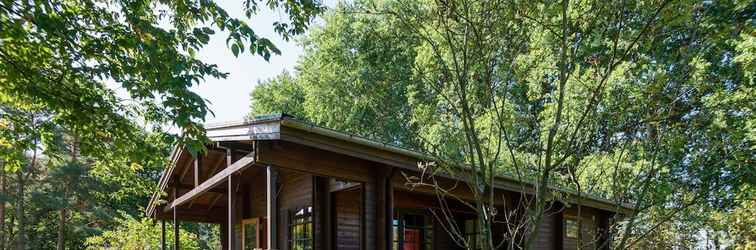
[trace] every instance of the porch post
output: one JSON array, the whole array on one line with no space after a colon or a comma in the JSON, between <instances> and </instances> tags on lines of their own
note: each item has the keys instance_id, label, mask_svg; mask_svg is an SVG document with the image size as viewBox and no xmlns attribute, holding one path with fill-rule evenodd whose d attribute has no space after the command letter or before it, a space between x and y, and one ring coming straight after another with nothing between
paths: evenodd
<instances>
[{"instance_id":1,"label":"porch post","mask_svg":"<svg viewBox=\"0 0 756 250\"><path fill-rule=\"evenodd\" d=\"M270 166L266 166L266 191L267 227L268 230L267 237L268 250L277 249L277 219L278 213L277 198L275 194L277 190L278 173L274 168Z\"/></svg>"},{"instance_id":2,"label":"porch post","mask_svg":"<svg viewBox=\"0 0 756 250\"><path fill-rule=\"evenodd\" d=\"M235 232L234 227L236 220L236 205L235 184L236 184L233 175L229 175L227 178L227 194L228 198L227 215L227 225L228 245L229 249L236 249L236 236Z\"/></svg>"},{"instance_id":3,"label":"porch post","mask_svg":"<svg viewBox=\"0 0 756 250\"><path fill-rule=\"evenodd\" d=\"M177 220L177 214L175 206L173 209L173 219L174 239L174 248L175 250L179 250L180 248L179 229L179 223Z\"/></svg>"},{"instance_id":4,"label":"porch post","mask_svg":"<svg viewBox=\"0 0 756 250\"><path fill-rule=\"evenodd\" d=\"M394 206L394 201L393 176L393 168L389 172L388 176L386 178L386 201L385 208L386 220L384 221L385 225L385 236L386 246L385 250L390 250L392 245L392 232L393 228Z\"/></svg>"},{"instance_id":5,"label":"porch post","mask_svg":"<svg viewBox=\"0 0 756 250\"><path fill-rule=\"evenodd\" d=\"M389 245L389 235L390 221L389 212L387 208L389 203L389 180L388 182L389 171L385 168L379 168L374 174L373 184L368 183L366 186L366 198L371 199L366 202L367 206L366 215L373 215L374 217L373 223L376 223L370 228L374 228L374 248L371 248L370 239L368 237L368 244L366 249L387 250ZM370 225L371 220L368 220L366 225ZM374 194L369 194L374 191Z\"/></svg>"},{"instance_id":6,"label":"porch post","mask_svg":"<svg viewBox=\"0 0 756 250\"><path fill-rule=\"evenodd\" d=\"M165 219L164 219L162 220L161 221L161 250L167 250L166 239L166 226Z\"/></svg>"},{"instance_id":7,"label":"porch post","mask_svg":"<svg viewBox=\"0 0 756 250\"><path fill-rule=\"evenodd\" d=\"M330 220L329 215L331 210L329 206L330 202L329 178L325 177L313 176L313 215L314 237L314 250L322 250L333 249L330 244L330 226L328 225Z\"/></svg>"},{"instance_id":8,"label":"porch post","mask_svg":"<svg viewBox=\"0 0 756 250\"><path fill-rule=\"evenodd\" d=\"M173 214L173 219L174 239L174 250L179 250L180 248L179 229L179 223L177 220L177 213L176 208L175 206L172 210ZM177 196L177 191L175 187L173 188L173 192L174 200Z\"/></svg>"}]
</instances>

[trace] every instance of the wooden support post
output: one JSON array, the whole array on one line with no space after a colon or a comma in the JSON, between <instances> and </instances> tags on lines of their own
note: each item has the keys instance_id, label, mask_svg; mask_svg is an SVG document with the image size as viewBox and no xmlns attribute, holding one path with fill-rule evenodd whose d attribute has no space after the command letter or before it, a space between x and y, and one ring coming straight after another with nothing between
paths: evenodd
<instances>
[{"instance_id":1,"label":"wooden support post","mask_svg":"<svg viewBox=\"0 0 756 250\"><path fill-rule=\"evenodd\" d=\"M164 219L162 220L161 221L161 250L167 250L166 237L166 224Z\"/></svg>"},{"instance_id":2,"label":"wooden support post","mask_svg":"<svg viewBox=\"0 0 756 250\"><path fill-rule=\"evenodd\" d=\"M198 155L197 158L194 159L193 164L193 170L194 188L195 188L199 185L200 181L200 176L201 158L199 157L202 157ZM194 200L191 200L188 207L191 208L194 202Z\"/></svg>"},{"instance_id":3,"label":"wooden support post","mask_svg":"<svg viewBox=\"0 0 756 250\"><path fill-rule=\"evenodd\" d=\"M193 161L193 165L194 183L194 187L197 187L199 184L199 160L200 162L199 154L196 159Z\"/></svg>"},{"instance_id":4,"label":"wooden support post","mask_svg":"<svg viewBox=\"0 0 756 250\"><path fill-rule=\"evenodd\" d=\"M394 196L393 181L392 174L389 174L386 179L386 191L385 212L386 210L385 231L386 236L385 238L386 246L385 250L391 250L392 235L394 212ZM393 169L388 172L393 173Z\"/></svg>"},{"instance_id":5,"label":"wooden support post","mask_svg":"<svg viewBox=\"0 0 756 250\"><path fill-rule=\"evenodd\" d=\"M177 218L177 214L176 207L174 207L172 213L173 211L173 219L174 239L174 250L179 250L180 248L179 225L180 226L178 221ZM177 196L177 190L174 186L173 190L173 194L174 200Z\"/></svg>"},{"instance_id":6,"label":"wooden support post","mask_svg":"<svg viewBox=\"0 0 756 250\"><path fill-rule=\"evenodd\" d=\"M270 166L266 166L266 200L267 218L268 218L266 222L268 231L267 238L268 249L278 249L277 229L277 222L278 210L276 193L277 191L278 174L276 170Z\"/></svg>"},{"instance_id":7,"label":"wooden support post","mask_svg":"<svg viewBox=\"0 0 756 250\"><path fill-rule=\"evenodd\" d=\"M233 151L229 148L230 149L226 149L226 165L227 167L231 165L232 165L233 161Z\"/></svg>"},{"instance_id":8,"label":"wooden support post","mask_svg":"<svg viewBox=\"0 0 756 250\"><path fill-rule=\"evenodd\" d=\"M314 250L321 250L334 249L330 246L329 235L330 233L328 225L330 219L329 215L331 211L329 207L330 203L329 195L330 196L329 178L325 177L313 176L313 206L314 244Z\"/></svg>"},{"instance_id":9,"label":"wooden support post","mask_svg":"<svg viewBox=\"0 0 756 250\"><path fill-rule=\"evenodd\" d=\"M227 195L228 199L227 208L227 217L228 243L229 249L236 249L236 236L235 232L234 227L236 223L236 195L235 188L236 184L235 178L232 174L227 177Z\"/></svg>"},{"instance_id":10,"label":"wooden support post","mask_svg":"<svg viewBox=\"0 0 756 250\"><path fill-rule=\"evenodd\" d=\"M375 233L374 240L374 249L379 250L386 250L388 245L387 225L388 217L387 219L386 208L387 190L386 186L387 182L386 178L387 174L385 168L381 168L377 174L376 172L373 189L375 193L372 197L373 201L373 205L372 211L374 218L373 220ZM368 201L368 206L372 202ZM365 211L371 211L370 209ZM370 250L370 247L366 248Z\"/></svg>"},{"instance_id":11,"label":"wooden support post","mask_svg":"<svg viewBox=\"0 0 756 250\"><path fill-rule=\"evenodd\" d=\"M174 248L175 250L179 250L180 249L180 245L179 226L180 226L178 221L177 220L177 215L176 208L173 208L173 219L174 239Z\"/></svg>"}]
</instances>

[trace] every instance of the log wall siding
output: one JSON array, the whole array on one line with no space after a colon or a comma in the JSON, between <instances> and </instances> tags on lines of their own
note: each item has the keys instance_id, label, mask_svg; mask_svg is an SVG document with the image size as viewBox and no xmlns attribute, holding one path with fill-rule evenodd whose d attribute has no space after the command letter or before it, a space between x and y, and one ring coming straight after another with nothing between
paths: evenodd
<instances>
[{"instance_id":1,"label":"log wall siding","mask_svg":"<svg viewBox=\"0 0 756 250\"><path fill-rule=\"evenodd\" d=\"M313 216L315 249L343 249L378 250L391 249L390 224L391 210L386 208L387 204L393 204L393 209L421 209L426 211L430 207L438 207L437 197L427 190L408 190L399 171L390 176L384 172L387 167L376 163L319 149L287 142L264 142L259 164L269 164L280 170L277 193L279 212L274 220L277 224L277 236L278 249L289 250L289 211L313 205ZM242 184L239 190L238 220L266 216L265 176L247 171L240 180ZM575 239L565 239L563 229L563 217L576 216L576 208L570 207L563 212L546 216L539 227L539 238L536 243L535 249L577 249L577 244ZM595 233L599 227L608 227L609 212L588 207L582 207L583 235L602 236ZM360 188L339 192L330 192L324 187L317 194L315 184L320 177L323 186L328 186L330 178L345 179L362 183ZM460 249L438 221L434 219L434 249ZM501 194L502 200L496 203L501 206L516 207L518 194L506 191ZM472 214L469 208L455 203L454 199L448 199L449 204L457 214L463 217ZM463 184L452 192L469 200L470 193ZM315 204L315 197L320 197L328 202ZM495 233L502 236L504 229L497 227ZM222 205L227 197L223 196L218 203ZM318 213L318 208L328 210ZM453 182L442 182L452 186ZM199 209L201 203L193 205ZM596 243L587 247L597 247Z\"/></svg>"},{"instance_id":2,"label":"log wall siding","mask_svg":"<svg viewBox=\"0 0 756 250\"><path fill-rule=\"evenodd\" d=\"M535 249L545 249L552 250L556 248L555 240L557 236L555 235L556 231L555 226L557 222L554 214L547 214L543 218L537 229L539 233L538 238L535 243Z\"/></svg>"},{"instance_id":3,"label":"log wall siding","mask_svg":"<svg viewBox=\"0 0 756 250\"><path fill-rule=\"evenodd\" d=\"M333 197L334 217L335 233L334 231L335 241L335 249L340 250L361 250L361 230L362 226L360 217L362 207L358 205L361 204L361 189L352 189L332 193Z\"/></svg>"},{"instance_id":4,"label":"log wall siding","mask_svg":"<svg viewBox=\"0 0 756 250\"><path fill-rule=\"evenodd\" d=\"M564 210L562 215L563 219L573 219L582 221L581 222L579 238L580 237L580 246L578 246L578 238L567 238L565 233L563 236L563 249L567 250L580 249L595 249L599 242L598 234L595 232L598 230L599 216L600 216L599 211L589 207L582 207L578 218L578 208L573 206Z\"/></svg>"},{"instance_id":5,"label":"log wall siding","mask_svg":"<svg viewBox=\"0 0 756 250\"><path fill-rule=\"evenodd\" d=\"M292 171L280 170L279 175L279 186L278 201L279 205L278 222L278 244L279 249L285 250L289 250L289 213L295 209L299 209L303 207L312 205L313 185L313 179L311 175L304 174Z\"/></svg>"},{"instance_id":6,"label":"log wall siding","mask_svg":"<svg viewBox=\"0 0 756 250\"><path fill-rule=\"evenodd\" d=\"M463 248L457 245L457 244L452 237L444 228L443 222L440 221L427 209L432 208L437 208L439 205L436 197L425 194L415 193L404 191L395 190L393 195L394 197L394 216L396 216L398 210L410 210L414 213L424 213L433 223L433 250L462 250ZM464 221L460 218L474 217L468 210L465 214L465 209L450 198L448 201L450 206L455 212L455 218L459 221L457 226L462 226ZM393 244L392 240L388 243Z\"/></svg>"},{"instance_id":7,"label":"log wall siding","mask_svg":"<svg viewBox=\"0 0 756 250\"><path fill-rule=\"evenodd\" d=\"M439 221L434 218L433 221L433 250L463 250L463 248L457 245L457 244L454 240L444 228L440 221Z\"/></svg>"},{"instance_id":8,"label":"log wall siding","mask_svg":"<svg viewBox=\"0 0 756 250\"><path fill-rule=\"evenodd\" d=\"M265 175L261 174L259 175L255 175L247 178L245 181L247 181L250 189L249 193L250 207L249 216L244 219L250 218L265 217L267 216L266 197L266 184Z\"/></svg>"}]
</instances>

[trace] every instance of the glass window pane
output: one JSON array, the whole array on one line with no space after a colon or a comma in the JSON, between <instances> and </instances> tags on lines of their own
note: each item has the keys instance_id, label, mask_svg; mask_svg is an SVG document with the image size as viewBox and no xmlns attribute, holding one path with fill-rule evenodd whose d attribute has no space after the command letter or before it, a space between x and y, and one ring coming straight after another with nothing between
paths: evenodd
<instances>
[{"instance_id":1,"label":"glass window pane","mask_svg":"<svg viewBox=\"0 0 756 250\"><path fill-rule=\"evenodd\" d=\"M565 230L565 236L568 238L577 238L578 236L578 224L576 220L574 219L566 219L564 220Z\"/></svg>"}]
</instances>

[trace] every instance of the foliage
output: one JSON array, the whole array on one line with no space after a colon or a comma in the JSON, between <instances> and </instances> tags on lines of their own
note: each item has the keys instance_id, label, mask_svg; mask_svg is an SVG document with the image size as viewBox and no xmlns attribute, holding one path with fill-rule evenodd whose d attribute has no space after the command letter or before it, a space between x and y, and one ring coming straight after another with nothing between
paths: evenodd
<instances>
[{"instance_id":1,"label":"foliage","mask_svg":"<svg viewBox=\"0 0 756 250\"><path fill-rule=\"evenodd\" d=\"M161 225L147 218L138 219L127 215L122 215L125 217L116 219L117 228L104 232L100 235L87 238L86 243L87 249L161 249ZM200 249L196 235L181 229L179 233L182 249ZM172 226L167 225L166 234L166 244L173 244L173 239Z\"/></svg>"},{"instance_id":2,"label":"foliage","mask_svg":"<svg viewBox=\"0 0 756 250\"><path fill-rule=\"evenodd\" d=\"M744 234L725 233L729 228L715 226L725 220L722 214L742 215L742 201L753 200L754 160L755 89L754 82L754 4L747 1L639 1L627 2L587 1L571 2L535 1L519 2L494 1L360 1L340 7L326 15L324 27L315 29L304 40L306 49L295 74L271 80L252 91L252 114L286 111L318 124L405 146L410 145L436 156L442 170L467 179L479 194L487 194L493 176L504 174L537 184L541 193L525 204L530 216L523 224L536 225L550 202L570 196L548 188L555 184L580 195L598 196L623 204L633 204L637 212L623 219L615 231L616 248L651 246L660 242L672 247L690 248L705 240L698 235L720 235L721 247ZM376 128L375 119L353 119L367 110L383 110L388 107L402 112L392 111L404 125ZM362 90L396 77L402 78L391 86L404 97L392 105L385 105L385 89L367 92ZM475 199L479 214L494 213L488 196ZM538 234L509 236L524 245ZM475 171L454 168L460 165L471 166ZM369 20L384 20L379 24L365 25ZM400 36L400 41L382 43ZM274 83L287 86L273 89ZM387 54L392 60L381 61Z\"/></svg>"},{"instance_id":3,"label":"foliage","mask_svg":"<svg viewBox=\"0 0 756 250\"><path fill-rule=\"evenodd\" d=\"M418 42L405 32L394 32L395 23L386 17L371 15L355 15L351 12L356 10L345 4L337 6L338 11L334 11L324 16L326 26L313 28L301 42L306 53L301 59L294 76L286 72L277 77L261 83L252 92L251 116L277 112L285 112L327 127L361 135L371 138L385 140L407 147L415 146L417 142L413 134L415 127L411 125L406 88L412 82L413 48Z\"/></svg>"},{"instance_id":4,"label":"foliage","mask_svg":"<svg viewBox=\"0 0 756 250\"><path fill-rule=\"evenodd\" d=\"M194 152L204 150L205 134L202 123L210 113L204 99L189 89L208 77L223 78L228 75L216 66L199 60L195 53L208 44L211 35L219 30L228 32L226 43L235 56L260 56L267 60L271 55L282 53L268 39L258 36L248 24L236 17L232 17L213 1L112 1L87 0L83 1L0 1L0 158L5 179L1 206L6 209L0 225L2 248L12 241L17 249L41 249L53 247L57 238L58 248L81 248L85 238L113 229L119 222L112 219L121 213L138 219L164 167L170 144L179 143ZM254 15L262 8L281 9L288 15L289 20L274 23L274 29L286 39L301 33L323 9L319 1L251 1L244 1L244 12L247 17ZM165 132L177 127L180 134ZM126 96L116 95L121 89Z\"/></svg>"},{"instance_id":5,"label":"foliage","mask_svg":"<svg viewBox=\"0 0 756 250\"><path fill-rule=\"evenodd\" d=\"M260 37L244 22L229 15L213 1L94 1L45 1L31 2L3 1L0 5L0 60L4 62L0 66L0 100L15 105L21 101L49 110L58 123L80 135L120 143L135 137L129 128L132 120L142 119L158 127L167 124L177 126L183 132L178 141L196 152L203 147L204 131L201 124L208 112L205 100L188 89L208 77L222 78L227 75L211 64L205 63L196 58L195 52L206 45L215 28L229 32L227 43L236 56L247 50L266 59L281 52L267 39ZM270 1L264 4L271 8L282 7L291 17L291 22L275 22L276 31L287 36L302 33L312 18L323 9L318 2L307 1L295 2ZM108 80L128 92L130 100L119 100L111 89L106 86ZM249 17L259 10L258 1L245 1L245 14Z\"/></svg>"}]
</instances>

